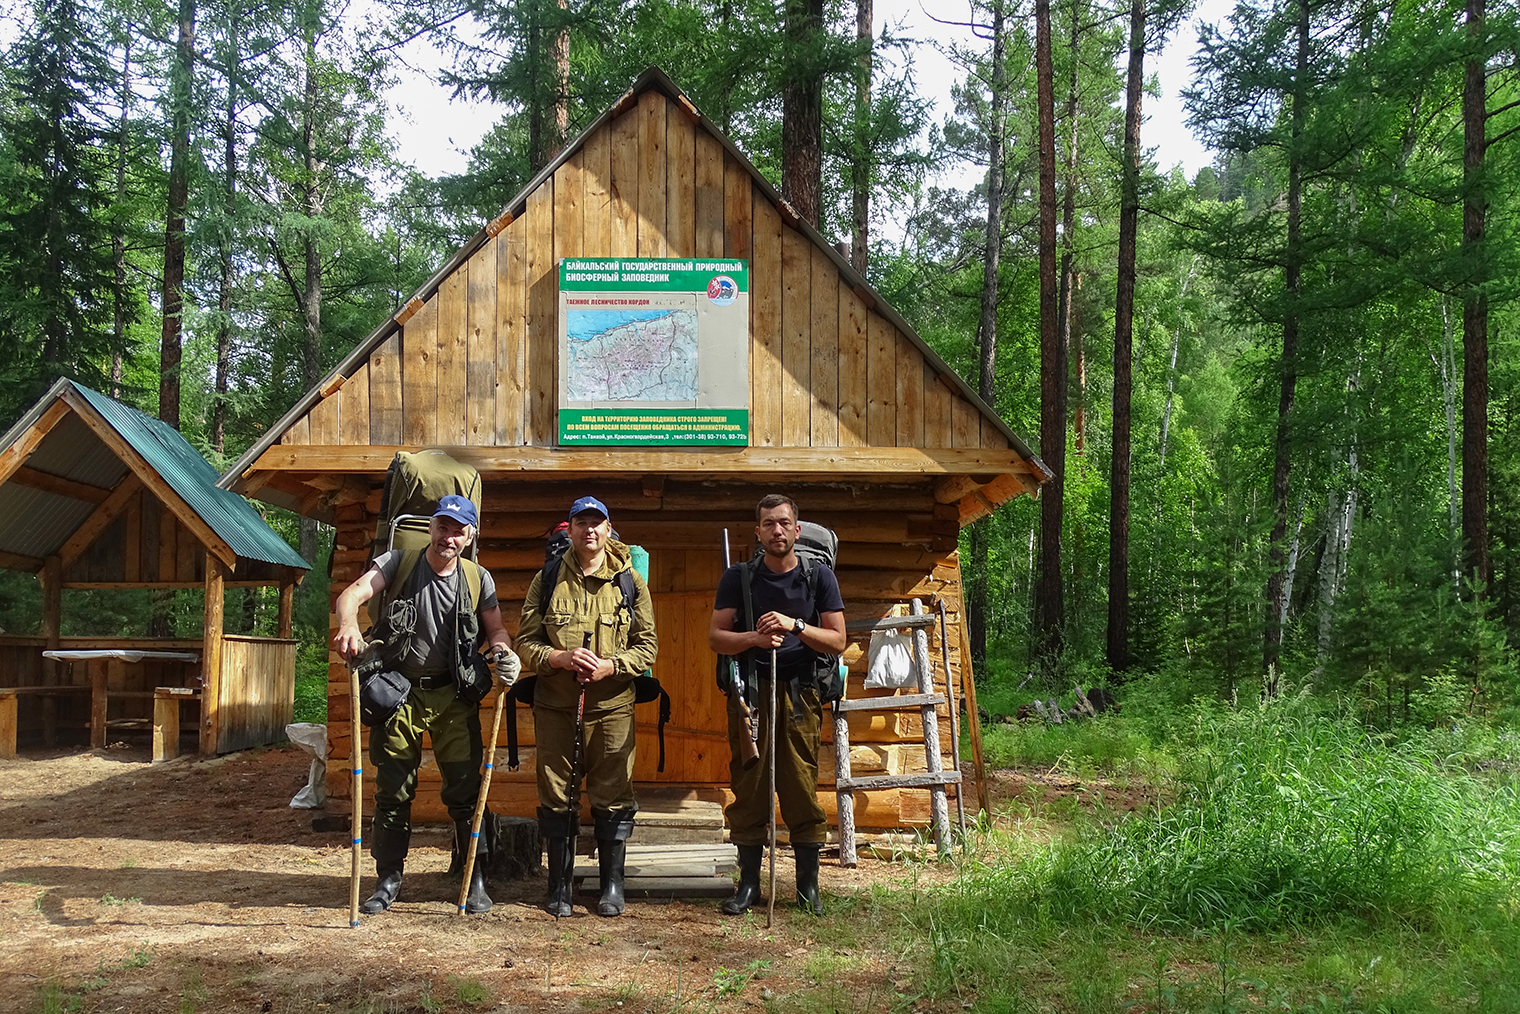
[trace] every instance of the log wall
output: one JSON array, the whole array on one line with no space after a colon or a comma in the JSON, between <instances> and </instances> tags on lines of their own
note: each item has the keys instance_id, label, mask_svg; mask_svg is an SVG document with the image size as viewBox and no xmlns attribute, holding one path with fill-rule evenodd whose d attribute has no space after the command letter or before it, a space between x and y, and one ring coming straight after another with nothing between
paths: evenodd
<instances>
[{"instance_id":1,"label":"log wall","mask_svg":"<svg viewBox=\"0 0 1520 1014\"><path fill-rule=\"evenodd\" d=\"M597 480L582 482L485 482L480 561L493 573L508 631L515 634L527 585L543 563L543 541L575 497L590 492L607 502L620 536L650 550L650 584L661 648L654 671L672 697L671 719L666 729L666 772L656 773L658 703L640 705L635 781L724 787L729 779L725 704L714 683L715 657L708 647L706 634L721 568L721 532L727 526L736 559L752 547L753 505L769 489L745 484L667 480L655 491L639 483ZM953 505L936 504L929 485L828 485L789 489L809 520L834 528L841 538L838 573L848 621L881 617L912 598L946 598L952 624L959 622L960 584ZM915 712L851 716L852 770L856 775L924 771L921 720ZM333 598L367 567L379 505L378 486L365 503L339 508L333 567ZM518 721L522 764L518 772L507 771L503 731L490 804L500 812L531 817L535 806L532 713L521 708ZM348 675L340 659L331 655L328 690L329 739L328 792L338 799L348 799L350 742ZM887 828L928 823L928 792L892 789L857 794L857 826ZM420 820L444 819L437 795L440 778L429 752L425 758L413 813ZM863 690L868 635L858 635L844 655L850 670L848 694L853 699L879 692ZM820 798L833 818L833 755L827 746L821 755ZM948 718L940 723L942 765L952 767ZM951 678L958 679L960 651L957 629L951 625ZM930 653L941 689L944 682L937 631L932 635ZM483 703L482 725L489 729L494 696ZM825 721L825 744L831 742L831 724Z\"/></svg>"}]
</instances>

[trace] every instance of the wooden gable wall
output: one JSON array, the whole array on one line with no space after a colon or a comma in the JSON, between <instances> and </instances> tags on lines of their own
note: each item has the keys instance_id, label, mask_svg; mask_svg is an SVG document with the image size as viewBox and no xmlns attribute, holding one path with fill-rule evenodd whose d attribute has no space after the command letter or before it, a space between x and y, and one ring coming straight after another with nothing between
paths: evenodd
<instances>
[{"instance_id":1,"label":"wooden gable wall","mask_svg":"<svg viewBox=\"0 0 1520 1014\"><path fill-rule=\"evenodd\" d=\"M280 437L285 445L552 447L556 434L558 262L563 257L734 257L751 262L751 442L754 447L833 447L1008 448L1005 434L927 361L916 345L845 282L833 261L756 185L748 170L680 104L650 88L628 109L589 135L582 146L527 198L525 213L500 225L500 231L443 281L435 294L402 310L403 325Z\"/></svg>"}]
</instances>

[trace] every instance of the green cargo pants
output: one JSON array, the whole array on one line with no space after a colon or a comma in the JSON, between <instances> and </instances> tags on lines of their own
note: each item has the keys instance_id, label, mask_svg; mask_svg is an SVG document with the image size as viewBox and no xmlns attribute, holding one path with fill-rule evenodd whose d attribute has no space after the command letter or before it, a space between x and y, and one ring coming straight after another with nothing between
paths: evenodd
<instances>
[{"instance_id":1,"label":"green cargo pants","mask_svg":"<svg viewBox=\"0 0 1520 1014\"><path fill-rule=\"evenodd\" d=\"M453 684L426 690L414 685L398 712L383 726L370 731L370 761L376 773L375 827L402 833L410 829L410 806L416 790L423 732L431 736L433 755L442 776L441 798L454 822L472 820L480 786L483 746L478 706L459 701Z\"/></svg>"},{"instance_id":2,"label":"green cargo pants","mask_svg":"<svg viewBox=\"0 0 1520 1014\"><path fill-rule=\"evenodd\" d=\"M816 688L801 688L801 721L792 721L793 706L785 684L776 705L780 740L776 754L776 796L792 843L822 843L826 841L827 817L817 798L818 761L821 733L822 707ZM730 777L735 799L724 811L734 845L759 846L767 844L767 825L773 803L768 799L771 734L769 724L770 710L766 695L772 693L772 681L762 678L759 685L759 763L747 771L734 759L738 754L731 746L748 733L746 723L730 709L728 731L731 748Z\"/></svg>"},{"instance_id":3,"label":"green cargo pants","mask_svg":"<svg viewBox=\"0 0 1520 1014\"><path fill-rule=\"evenodd\" d=\"M635 726L634 706L631 699L626 705L584 713L585 738L581 767L586 793L593 808L610 811L633 810L637 807L631 783L634 768ZM570 809L569 792L575 741L575 711L535 706L533 710L537 758L537 785L540 808L556 812L566 812Z\"/></svg>"}]
</instances>

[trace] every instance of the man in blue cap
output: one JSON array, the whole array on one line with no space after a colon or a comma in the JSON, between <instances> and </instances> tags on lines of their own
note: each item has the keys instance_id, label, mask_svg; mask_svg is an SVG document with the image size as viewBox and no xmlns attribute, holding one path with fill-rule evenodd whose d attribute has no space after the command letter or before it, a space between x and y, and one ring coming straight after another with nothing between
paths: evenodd
<instances>
[{"instance_id":1,"label":"man in blue cap","mask_svg":"<svg viewBox=\"0 0 1520 1014\"><path fill-rule=\"evenodd\" d=\"M654 614L647 586L631 566L630 549L612 534L607 506L593 496L577 498L569 510L570 549L535 576L526 594L516 645L525 669L538 675L533 704L540 828L547 847L549 881L545 909L558 917L571 915L576 816L572 811L579 787L572 785L578 713L583 715L580 770L591 805L600 866L599 915L616 916L624 911L624 858L637 807L633 791L635 678L653 666L657 651Z\"/></svg>"},{"instance_id":2,"label":"man in blue cap","mask_svg":"<svg viewBox=\"0 0 1520 1014\"><path fill-rule=\"evenodd\" d=\"M371 728L370 761L376 775L375 812L370 844L380 882L360 911L373 915L387 910L398 896L410 835L410 806L416 790L423 732L427 732L442 779L441 797L455 823L457 856L465 856L481 779L483 751L479 711L478 647L484 641L498 657L497 676L510 683L518 670L502 620L492 575L461 555L475 537L478 521L475 505L467 497L451 494L441 498L429 525L429 544L425 550L391 550L376 558L368 570L338 596L335 649L346 658L356 658L367 646L358 622L359 608L379 595L383 605L372 634L382 640L383 669L401 673L411 687L390 719ZM493 907L484 883L484 861L474 863L466 911L479 914ZM477 840L477 851L484 851L485 836Z\"/></svg>"}]
</instances>

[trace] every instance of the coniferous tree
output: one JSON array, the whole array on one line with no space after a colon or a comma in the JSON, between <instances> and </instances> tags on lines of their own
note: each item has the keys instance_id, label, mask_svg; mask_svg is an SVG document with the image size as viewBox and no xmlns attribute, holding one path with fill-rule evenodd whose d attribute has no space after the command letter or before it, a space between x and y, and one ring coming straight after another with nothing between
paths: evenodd
<instances>
[{"instance_id":1,"label":"coniferous tree","mask_svg":"<svg viewBox=\"0 0 1520 1014\"><path fill-rule=\"evenodd\" d=\"M76 0L34 0L31 29L12 47L5 64L6 101L0 104L0 280L6 294L0 301L0 346L10 350L0 363L0 419L10 421L56 377L69 376L94 386L105 386L113 353L123 351L113 335L113 314L122 286L116 275L110 214L113 202L109 156L111 141L101 105L112 78L100 27Z\"/></svg>"}]
</instances>

